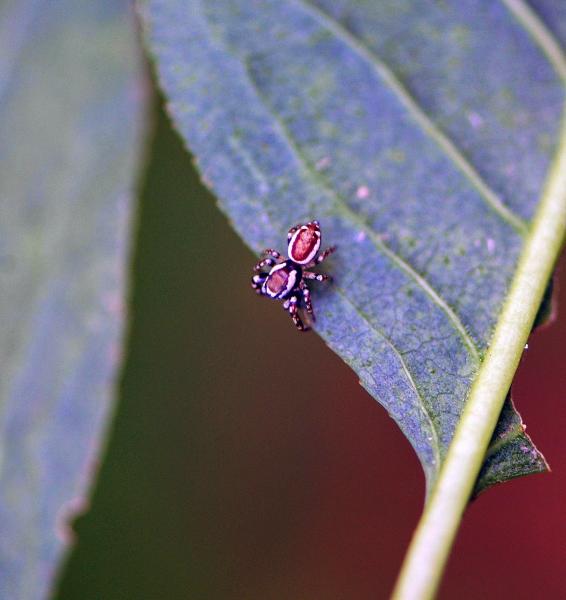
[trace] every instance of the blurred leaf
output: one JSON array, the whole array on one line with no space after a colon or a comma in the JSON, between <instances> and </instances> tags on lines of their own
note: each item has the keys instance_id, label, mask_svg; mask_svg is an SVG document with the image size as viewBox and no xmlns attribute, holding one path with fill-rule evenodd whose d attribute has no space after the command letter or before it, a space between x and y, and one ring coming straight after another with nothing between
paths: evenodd
<instances>
[{"instance_id":1,"label":"blurred leaf","mask_svg":"<svg viewBox=\"0 0 566 600\"><path fill-rule=\"evenodd\" d=\"M46 597L60 556L69 543L68 517L85 506L85 497L110 411L116 370L120 363L132 190L139 154L144 84L136 43L133 14L127 2L106 1L91 3L57 0L45 2L10 0L0 6L0 186L1 201L0 280L2 284L0 342L2 373L0 388L1 419L0 424L0 597L13 599Z\"/></svg>"},{"instance_id":2,"label":"blurred leaf","mask_svg":"<svg viewBox=\"0 0 566 600\"><path fill-rule=\"evenodd\" d=\"M547 20L559 35L564 32L565 11L558 2L538 2L541 20L522 18L520 1L433 3L416 0L373 2L338 0L297 1L145 0L142 5L148 38L176 126L193 151L205 182L214 190L237 231L254 250L284 246L288 227L313 217L321 220L325 240L340 247L325 269L335 276L335 286L314 296L318 311L317 333L358 373L362 384L388 410L414 446L431 485L438 472L505 299L557 141L564 91L556 63L556 43L543 21ZM520 418L508 402L478 487L547 468L543 458L524 434ZM524 450L520 464L514 452L519 429Z\"/></svg>"}]
</instances>

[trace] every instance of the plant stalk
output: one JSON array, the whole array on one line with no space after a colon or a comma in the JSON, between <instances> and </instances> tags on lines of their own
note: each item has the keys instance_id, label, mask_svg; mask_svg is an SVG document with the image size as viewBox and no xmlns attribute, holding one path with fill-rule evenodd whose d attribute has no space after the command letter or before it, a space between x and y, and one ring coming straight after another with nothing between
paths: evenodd
<instances>
[{"instance_id":1,"label":"plant stalk","mask_svg":"<svg viewBox=\"0 0 566 600\"><path fill-rule=\"evenodd\" d=\"M513 280L489 348L481 365L440 471L410 545L393 594L393 600L427 600L434 597L440 581L464 511L467 505L507 394L531 330L545 290L561 248L566 228L566 120L563 125L559 146Z\"/></svg>"}]
</instances>

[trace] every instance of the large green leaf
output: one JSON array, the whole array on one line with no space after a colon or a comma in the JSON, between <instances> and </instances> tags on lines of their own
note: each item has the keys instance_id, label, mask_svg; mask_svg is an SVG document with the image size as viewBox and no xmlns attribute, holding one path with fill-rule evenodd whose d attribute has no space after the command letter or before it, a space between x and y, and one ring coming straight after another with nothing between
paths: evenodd
<instances>
[{"instance_id":1,"label":"large green leaf","mask_svg":"<svg viewBox=\"0 0 566 600\"><path fill-rule=\"evenodd\" d=\"M429 484L434 481L489 343L526 238L556 144L565 93L557 57L560 48L545 24L564 36L566 11L560 0L537 2L539 17L522 2L467 1L451 3L416 0L369 2L358 0L205 0L146 0L142 5L149 41L174 122L195 155L203 176L243 239L254 249L284 245L286 231L292 224L316 217L322 222L324 239L340 248L325 268L335 276L335 286L316 295L319 335L357 372L364 387L384 405L412 443L424 467ZM511 403L506 404L477 488L545 468L544 460L528 439Z\"/></svg>"},{"instance_id":2,"label":"large green leaf","mask_svg":"<svg viewBox=\"0 0 566 600\"><path fill-rule=\"evenodd\" d=\"M140 139L144 84L136 43L133 13L126 1L76 2L72 0L29 1L7 0L0 7L0 195L1 199L0 276L2 291L0 299L0 351L2 371L0 397L0 597L14 599L45 598L59 559L71 536L65 518L85 505L85 496L108 417L116 372L120 361L131 202Z\"/></svg>"}]
</instances>

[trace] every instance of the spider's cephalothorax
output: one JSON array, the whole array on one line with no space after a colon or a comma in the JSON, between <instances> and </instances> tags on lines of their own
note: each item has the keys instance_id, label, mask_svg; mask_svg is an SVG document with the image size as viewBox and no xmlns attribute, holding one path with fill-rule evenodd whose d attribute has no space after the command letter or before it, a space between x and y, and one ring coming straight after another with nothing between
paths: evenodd
<instances>
[{"instance_id":1,"label":"spider's cephalothorax","mask_svg":"<svg viewBox=\"0 0 566 600\"><path fill-rule=\"evenodd\" d=\"M287 261L278 251L271 249L264 250L262 258L254 267L255 274L252 278L252 286L258 294L264 295L276 299L283 300L283 307L290 315L298 330L305 331L309 329L303 322L298 313L299 309L304 308L312 321L315 319L310 292L304 280L328 281L332 279L327 275L314 272L309 269L320 263L335 250L334 246L327 249L319 255L321 236L320 225L318 221L314 220L306 224L295 226L288 231L288 257Z\"/></svg>"}]
</instances>

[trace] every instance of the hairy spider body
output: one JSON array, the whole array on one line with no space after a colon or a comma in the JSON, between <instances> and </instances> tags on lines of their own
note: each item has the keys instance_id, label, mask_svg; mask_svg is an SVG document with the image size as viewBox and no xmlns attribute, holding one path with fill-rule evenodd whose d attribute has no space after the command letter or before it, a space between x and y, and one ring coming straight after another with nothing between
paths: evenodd
<instances>
[{"instance_id":1,"label":"hairy spider body","mask_svg":"<svg viewBox=\"0 0 566 600\"><path fill-rule=\"evenodd\" d=\"M305 325L299 314L299 310L304 308L313 322L315 318L309 289L304 280L330 281L330 276L308 270L320 263L335 250L334 246L327 249L320 255L321 236L320 225L318 221L314 220L306 224L300 224L290 229L288 233L288 259L284 258L278 251L271 249L264 250L262 257L253 269L255 273L252 279L252 286L258 294L283 301L283 308L288 311L296 327L302 331L306 331L310 328Z\"/></svg>"}]
</instances>

